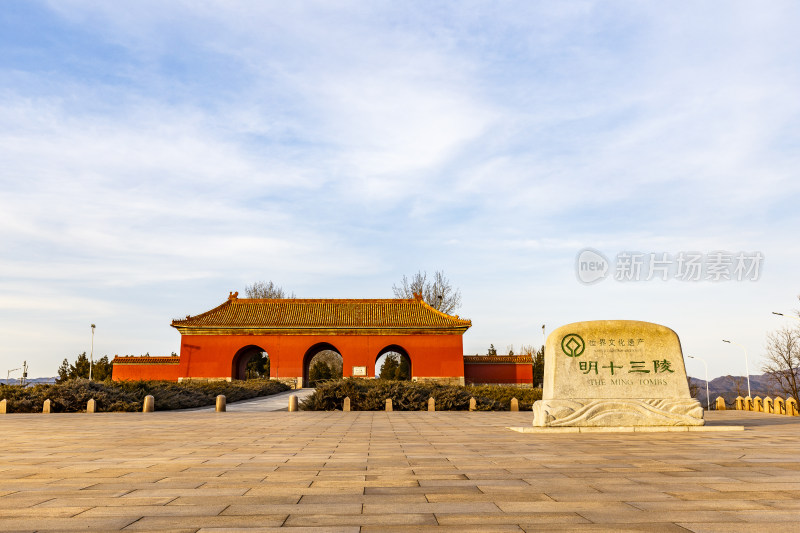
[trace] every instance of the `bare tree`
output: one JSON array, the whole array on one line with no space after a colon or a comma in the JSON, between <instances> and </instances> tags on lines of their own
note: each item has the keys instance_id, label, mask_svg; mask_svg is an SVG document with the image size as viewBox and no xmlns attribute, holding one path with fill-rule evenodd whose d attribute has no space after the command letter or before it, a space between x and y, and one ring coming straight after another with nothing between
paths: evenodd
<instances>
[{"instance_id":1,"label":"bare tree","mask_svg":"<svg viewBox=\"0 0 800 533\"><path fill-rule=\"evenodd\" d=\"M414 297L414 293L422 294L422 299L430 306L446 314L451 314L461 306L461 294L459 289L453 287L442 271L436 271L429 282L426 272L419 271L409 280L404 274L400 286L393 285L392 289L395 297L409 299Z\"/></svg>"},{"instance_id":2,"label":"bare tree","mask_svg":"<svg viewBox=\"0 0 800 533\"><path fill-rule=\"evenodd\" d=\"M340 379L343 374L343 358L338 352L331 350L322 350L313 356L312 360L309 363L309 367L313 365L316 361L320 361L328 366L331 372L331 379Z\"/></svg>"},{"instance_id":3,"label":"bare tree","mask_svg":"<svg viewBox=\"0 0 800 533\"><path fill-rule=\"evenodd\" d=\"M687 377L687 381L690 393L691 398L698 398L699 386L691 377Z\"/></svg>"},{"instance_id":4,"label":"bare tree","mask_svg":"<svg viewBox=\"0 0 800 533\"><path fill-rule=\"evenodd\" d=\"M537 387L541 387L543 383L544 369L544 346L541 346L541 348L537 349L532 345L525 345L523 344L521 348L522 355L531 358L532 363L533 385Z\"/></svg>"},{"instance_id":5,"label":"bare tree","mask_svg":"<svg viewBox=\"0 0 800 533\"><path fill-rule=\"evenodd\" d=\"M800 328L784 327L767 335L766 355L765 356L766 362L761 369L769 375L772 382L785 394L792 397L800 403Z\"/></svg>"},{"instance_id":6,"label":"bare tree","mask_svg":"<svg viewBox=\"0 0 800 533\"><path fill-rule=\"evenodd\" d=\"M739 396L746 397L746 386L745 379L740 377L741 378L731 378L733 382L734 388L738 397Z\"/></svg>"},{"instance_id":7,"label":"bare tree","mask_svg":"<svg viewBox=\"0 0 800 533\"><path fill-rule=\"evenodd\" d=\"M289 295L279 286L278 286L271 281L267 282L260 281L262 282L255 282L251 285L245 287L246 298L271 299L292 299L297 297L293 292Z\"/></svg>"}]
</instances>

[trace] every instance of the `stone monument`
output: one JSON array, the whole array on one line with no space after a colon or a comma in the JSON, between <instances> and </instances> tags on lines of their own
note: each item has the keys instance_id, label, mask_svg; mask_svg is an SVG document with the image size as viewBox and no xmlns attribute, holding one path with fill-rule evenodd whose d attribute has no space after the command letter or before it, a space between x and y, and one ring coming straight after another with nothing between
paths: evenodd
<instances>
[{"instance_id":1,"label":"stone monument","mask_svg":"<svg viewBox=\"0 0 800 533\"><path fill-rule=\"evenodd\" d=\"M672 329L653 323L623 320L601 320L575 323L560 327L549 335L546 342L543 399L534 403L534 426L549 427L589 426L594 427L666 426L700 426L704 425L702 404L690 396L679 338Z\"/></svg>"}]
</instances>

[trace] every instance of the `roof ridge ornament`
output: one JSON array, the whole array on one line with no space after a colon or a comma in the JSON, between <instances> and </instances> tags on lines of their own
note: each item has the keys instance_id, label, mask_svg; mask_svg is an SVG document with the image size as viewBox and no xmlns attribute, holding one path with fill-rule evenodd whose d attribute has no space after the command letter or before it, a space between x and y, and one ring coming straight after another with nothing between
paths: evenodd
<instances>
[{"instance_id":1,"label":"roof ridge ornament","mask_svg":"<svg viewBox=\"0 0 800 533\"><path fill-rule=\"evenodd\" d=\"M230 292L229 295L228 300L234 300L238 299L238 291L236 292Z\"/></svg>"},{"instance_id":2,"label":"roof ridge ornament","mask_svg":"<svg viewBox=\"0 0 800 533\"><path fill-rule=\"evenodd\" d=\"M420 301L422 300L422 293L420 292L413 292L413 296L415 300Z\"/></svg>"}]
</instances>

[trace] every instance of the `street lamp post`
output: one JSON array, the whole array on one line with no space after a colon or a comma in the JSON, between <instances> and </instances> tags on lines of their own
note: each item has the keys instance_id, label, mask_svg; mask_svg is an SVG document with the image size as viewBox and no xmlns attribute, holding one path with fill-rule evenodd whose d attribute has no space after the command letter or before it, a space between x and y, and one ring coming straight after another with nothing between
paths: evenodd
<instances>
[{"instance_id":1,"label":"street lamp post","mask_svg":"<svg viewBox=\"0 0 800 533\"><path fill-rule=\"evenodd\" d=\"M543 351L546 343L545 328L545 324L543 324L542 327L543 345L542 343L543 349Z\"/></svg>"},{"instance_id":2,"label":"street lamp post","mask_svg":"<svg viewBox=\"0 0 800 533\"><path fill-rule=\"evenodd\" d=\"M738 343L728 340L723 339L723 342L733 344L740 346L743 350L745 355L746 371L748 390L748 397L752 397L751 394L750 383L749 372L749 368L746 348L742 345Z\"/></svg>"},{"instance_id":3,"label":"street lamp post","mask_svg":"<svg viewBox=\"0 0 800 533\"><path fill-rule=\"evenodd\" d=\"M796 320L800 321L800 317L795 316L791 315L785 315L784 313L776 312L772 312L772 314L779 316L787 317L788 318L792 318Z\"/></svg>"},{"instance_id":4,"label":"street lamp post","mask_svg":"<svg viewBox=\"0 0 800 533\"><path fill-rule=\"evenodd\" d=\"M91 324L91 330L92 334L91 339L90 362L89 380L91 381L92 380L93 370L93 341L95 329L95 324Z\"/></svg>"},{"instance_id":5,"label":"street lamp post","mask_svg":"<svg viewBox=\"0 0 800 533\"><path fill-rule=\"evenodd\" d=\"M10 374L15 371L20 370L20 368L15 368L17 369L12 369L8 370L7 375L6 385L10 385Z\"/></svg>"},{"instance_id":6,"label":"street lamp post","mask_svg":"<svg viewBox=\"0 0 800 533\"><path fill-rule=\"evenodd\" d=\"M543 340L542 347L542 365L544 365L544 357L546 341L546 336L545 332L546 326L544 323L542 326L542 336ZM543 383L540 383L540 386L543 387Z\"/></svg>"},{"instance_id":7,"label":"street lamp post","mask_svg":"<svg viewBox=\"0 0 800 533\"><path fill-rule=\"evenodd\" d=\"M710 410L710 399L709 388L708 373L708 369L706 361L702 358L689 355L688 357L693 359L697 359L704 363L705 371L705 376L707 396L707 410L711 411Z\"/></svg>"}]
</instances>

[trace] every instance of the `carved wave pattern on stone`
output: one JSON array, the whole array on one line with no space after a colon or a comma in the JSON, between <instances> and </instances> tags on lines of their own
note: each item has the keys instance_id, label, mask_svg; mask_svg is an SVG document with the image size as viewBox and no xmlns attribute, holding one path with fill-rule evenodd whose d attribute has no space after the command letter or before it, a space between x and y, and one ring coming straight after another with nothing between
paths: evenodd
<instances>
[{"instance_id":1,"label":"carved wave pattern on stone","mask_svg":"<svg viewBox=\"0 0 800 533\"><path fill-rule=\"evenodd\" d=\"M651 426L655 425L672 426L695 426L704 425L702 405L695 399L646 399L642 400L620 399L604 399L600 400L545 400L537 402L534 406L534 426Z\"/></svg>"}]
</instances>

